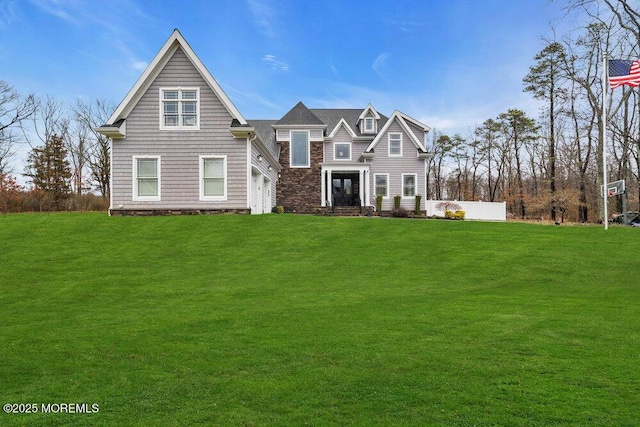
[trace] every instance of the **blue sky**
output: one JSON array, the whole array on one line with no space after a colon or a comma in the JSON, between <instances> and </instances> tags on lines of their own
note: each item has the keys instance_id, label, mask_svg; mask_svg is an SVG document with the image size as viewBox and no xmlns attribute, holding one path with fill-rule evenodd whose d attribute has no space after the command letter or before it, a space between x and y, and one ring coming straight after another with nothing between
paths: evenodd
<instances>
[{"instance_id":1,"label":"blue sky","mask_svg":"<svg viewBox=\"0 0 640 427\"><path fill-rule=\"evenodd\" d=\"M170 35L177 27L246 119L280 118L300 100L311 108L363 108L369 103L388 116L397 109L443 132L466 134L472 127L511 108L519 108L537 118L537 103L523 91L522 79L543 46L542 37L550 37L552 25L560 30L572 26L564 16L561 1L533 0L325 0L186 0L181 2L160 0L0 0L0 77L24 94L51 95L71 104L80 99L100 98L119 103Z\"/></svg>"}]
</instances>

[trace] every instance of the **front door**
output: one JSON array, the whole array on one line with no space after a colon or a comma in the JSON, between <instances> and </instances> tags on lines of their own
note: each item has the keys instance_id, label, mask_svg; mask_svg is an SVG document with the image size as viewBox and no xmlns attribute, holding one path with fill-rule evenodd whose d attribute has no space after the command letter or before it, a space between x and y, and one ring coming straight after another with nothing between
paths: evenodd
<instances>
[{"instance_id":1,"label":"front door","mask_svg":"<svg viewBox=\"0 0 640 427\"><path fill-rule=\"evenodd\" d=\"M355 190L357 179L357 175L349 174L341 174L337 175L335 173L332 177L332 186L333 206L357 206L357 194Z\"/></svg>"}]
</instances>

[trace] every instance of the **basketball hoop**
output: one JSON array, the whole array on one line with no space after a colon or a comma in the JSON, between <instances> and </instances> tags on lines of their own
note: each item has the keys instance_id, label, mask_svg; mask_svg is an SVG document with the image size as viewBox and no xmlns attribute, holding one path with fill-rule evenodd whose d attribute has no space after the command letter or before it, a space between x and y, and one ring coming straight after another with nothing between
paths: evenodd
<instances>
[{"instance_id":1,"label":"basketball hoop","mask_svg":"<svg viewBox=\"0 0 640 427\"><path fill-rule=\"evenodd\" d=\"M612 197L626 194L625 180L620 180L608 183L605 190L604 186L601 187L602 195L608 197Z\"/></svg>"}]
</instances>

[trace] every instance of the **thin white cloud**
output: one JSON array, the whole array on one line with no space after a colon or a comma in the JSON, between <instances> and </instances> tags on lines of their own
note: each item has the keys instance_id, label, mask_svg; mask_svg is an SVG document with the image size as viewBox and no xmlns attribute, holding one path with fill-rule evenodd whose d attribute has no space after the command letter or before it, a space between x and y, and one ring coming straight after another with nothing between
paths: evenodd
<instances>
[{"instance_id":1,"label":"thin white cloud","mask_svg":"<svg viewBox=\"0 0 640 427\"><path fill-rule=\"evenodd\" d=\"M385 80L385 79L381 73L383 67L384 67L386 60L390 57L390 53L383 52L378 55L374 61L371 67L374 72L382 79Z\"/></svg>"},{"instance_id":2,"label":"thin white cloud","mask_svg":"<svg viewBox=\"0 0 640 427\"><path fill-rule=\"evenodd\" d=\"M269 65L273 70L281 71L285 72L289 71L290 68L288 64L284 62L278 60L276 56L274 55L268 54L263 56L262 61Z\"/></svg>"},{"instance_id":3,"label":"thin white cloud","mask_svg":"<svg viewBox=\"0 0 640 427\"><path fill-rule=\"evenodd\" d=\"M129 30L130 24L134 21L139 25L144 22L151 23L156 21L154 17L141 10L134 0L110 0L111 7L105 8L100 2L94 1L87 2L72 0L28 0L32 5L41 11L76 27L91 26L104 30L110 35L109 40L123 55L130 69L136 72L144 70L147 66L147 62L140 59L132 47L137 36ZM126 44L120 40L127 40Z\"/></svg>"},{"instance_id":4,"label":"thin white cloud","mask_svg":"<svg viewBox=\"0 0 640 427\"><path fill-rule=\"evenodd\" d=\"M3 30L10 26L14 22L18 19L17 8L19 2L11 0L12 1L6 1L0 2L0 30Z\"/></svg>"},{"instance_id":5,"label":"thin white cloud","mask_svg":"<svg viewBox=\"0 0 640 427\"><path fill-rule=\"evenodd\" d=\"M423 22L417 19L400 19L398 20L391 21L391 26L401 31L401 32L408 33L412 32L417 31L423 26Z\"/></svg>"},{"instance_id":6,"label":"thin white cloud","mask_svg":"<svg viewBox=\"0 0 640 427\"><path fill-rule=\"evenodd\" d=\"M269 109L276 111L282 110L282 106L281 106L254 92L248 92L229 85L222 82L219 82L225 91L231 97L233 102L238 102L238 104L259 104L268 108ZM264 117L258 117L261 118L266 118Z\"/></svg>"},{"instance_id":7,"label":"thin white cloud","mask_svg":"<svg viewBox=\"0 0 640 427\"><path fill-rule=\"evenodd\" d=\"M274 23L277 15L276 9L269 5L266 0L247 0L247 4L252 15L253 15L255 24L259 28L263 35L269 38L273 38L275 35Z\"/></svg>"},{"instance_id":8,"label":"thin white cloud","mask_svg":"<svg viewBox=\"0 0 640 427\"><path fill-rule=\"evenodd\" d=\"M341 78L340 74L338 70L333 61L333 58L330 58L329 65L329 67L332 72L337 78Z\"/></svg>"},{"instance_id":9,"label":"thin white cloud","mask_svg":"<svg viewBox=\"0 0 640 427\"><path fill-rule=\"evenodd\" d=\"M80 25L83 21L82 19L84 14L80 4L74 2L70 2L51 0L28 0L34 5L40 9L52 15L75 25Z\"/></svg>"},{"instance_id":10,"label":"thin white cloud","mask_svg":"<svg viewBox=\"0 0 640 427\"><path fill-rule=\"evenodd\" d=\"M370 102L379 111L385 114L389 114L398 106L392 106L393 101L397 96L387 92L347 83L332 81L321 81L319 82L314 82L313 86L322 87L324 88L323 94L309 99L308 107L319 108L365 108Z\"/></svg>"},{"instance_id":11,"label":"thin white cloud","mask_svg":"<svg viewBox=\"0 0 640 427\"><path fill-rule=\"evenodd\" d=\"M130 65L133 70L142 71L143 71L147 68L148 64L146 61L131 59L130 61Z\"/></svg>"}]
</instances>

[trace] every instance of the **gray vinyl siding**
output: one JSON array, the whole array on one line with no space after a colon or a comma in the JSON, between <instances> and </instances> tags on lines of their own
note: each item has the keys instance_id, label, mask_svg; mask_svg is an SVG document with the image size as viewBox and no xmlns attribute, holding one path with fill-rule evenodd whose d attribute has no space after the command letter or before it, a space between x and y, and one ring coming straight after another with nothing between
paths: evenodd
<instances>
[{"instance_id":1,"label":"gray vinyl siding","mask_svg":"<svg viewBox=\"0 0 640 427\"><path fill-rule=\"evenodd\" d=\"M425 131L421 128L412 124L411 122L407 122L408 125L411 130L420 142L421 143L424 148L425 146Z\"/></svg>"},{"instance_id":2,"label":"gray vinyl siding","mask_svg":"<svg viewBox=\"0 0 640 427\"><path fill-rule=\"evenodd\" d=\"M248 161L248 144L246 139L234 139L228 128L233 118L180 48L174 54L126 119L126 139L113 141L112 208L135 209L243 209L248 208ZM191 131L179 130L160 130L160 87L189 87L200 88L199 108L200 130ZM143 155L161 156L161 202L134 202L132 197L133 183L133 157ZM199 201L199 157L203 155L224 155L227 159L227 201Z\"/></svg>"},{"instance_id":3,"label":"gray vinyl siding","mask_svg":"<svg viewBox=\"0 0 640 427\"><path fill-rule=\"evenodd\" d=\"M326 141L324 144L324 151L323 155L325 163L330 163L334 161L334 143L351 143L351 157L352 161L357 160L357 157L355 157L354 149L351 136L347 130L342 126L335 134L332 141ZM338 161L341 163L344 161Z\"/></svg>"},{"instance_id":4,"label":"gray vinyl siding","mask_svg":"<svg viewBox=\"0 0 640 427\"><path fill-rule=\"evenodd\" d=\"M370 164L370 191L372 195L372 203L375 203L375 174L388 174L388 199L383 199L382 210L391 210L394 205L394 196L403 194L402 174L416 174L416 195L422 195L421 205L424 210L426 177L425 172L425 161L417 159L418 152L415 146L406 133L397 122L392 123L375 147L375 155ZM388 157L388 133L399 132L403 134L402 141L403 157ZM415 206L415 197L402 198L401 206L408 210L414 210Z\"/></svg>"},{"instance_id":5,"label":"gray vinyl siding","mask_svg":"<svg viewBox=\"0 0 640 427\"><path fill-rule=\"evenodd\" d=\"M357 162L359 158L370 144L372 139L368 141L354 141L348 131L343 126L335 134L332 141L326 141L324 144L324 162L329 163L334 162L334 143L338 142L347 142L351 143L351 162ZM342 161L337 161L337 163L342 163Z\"/></svg>"}]
</instances>

